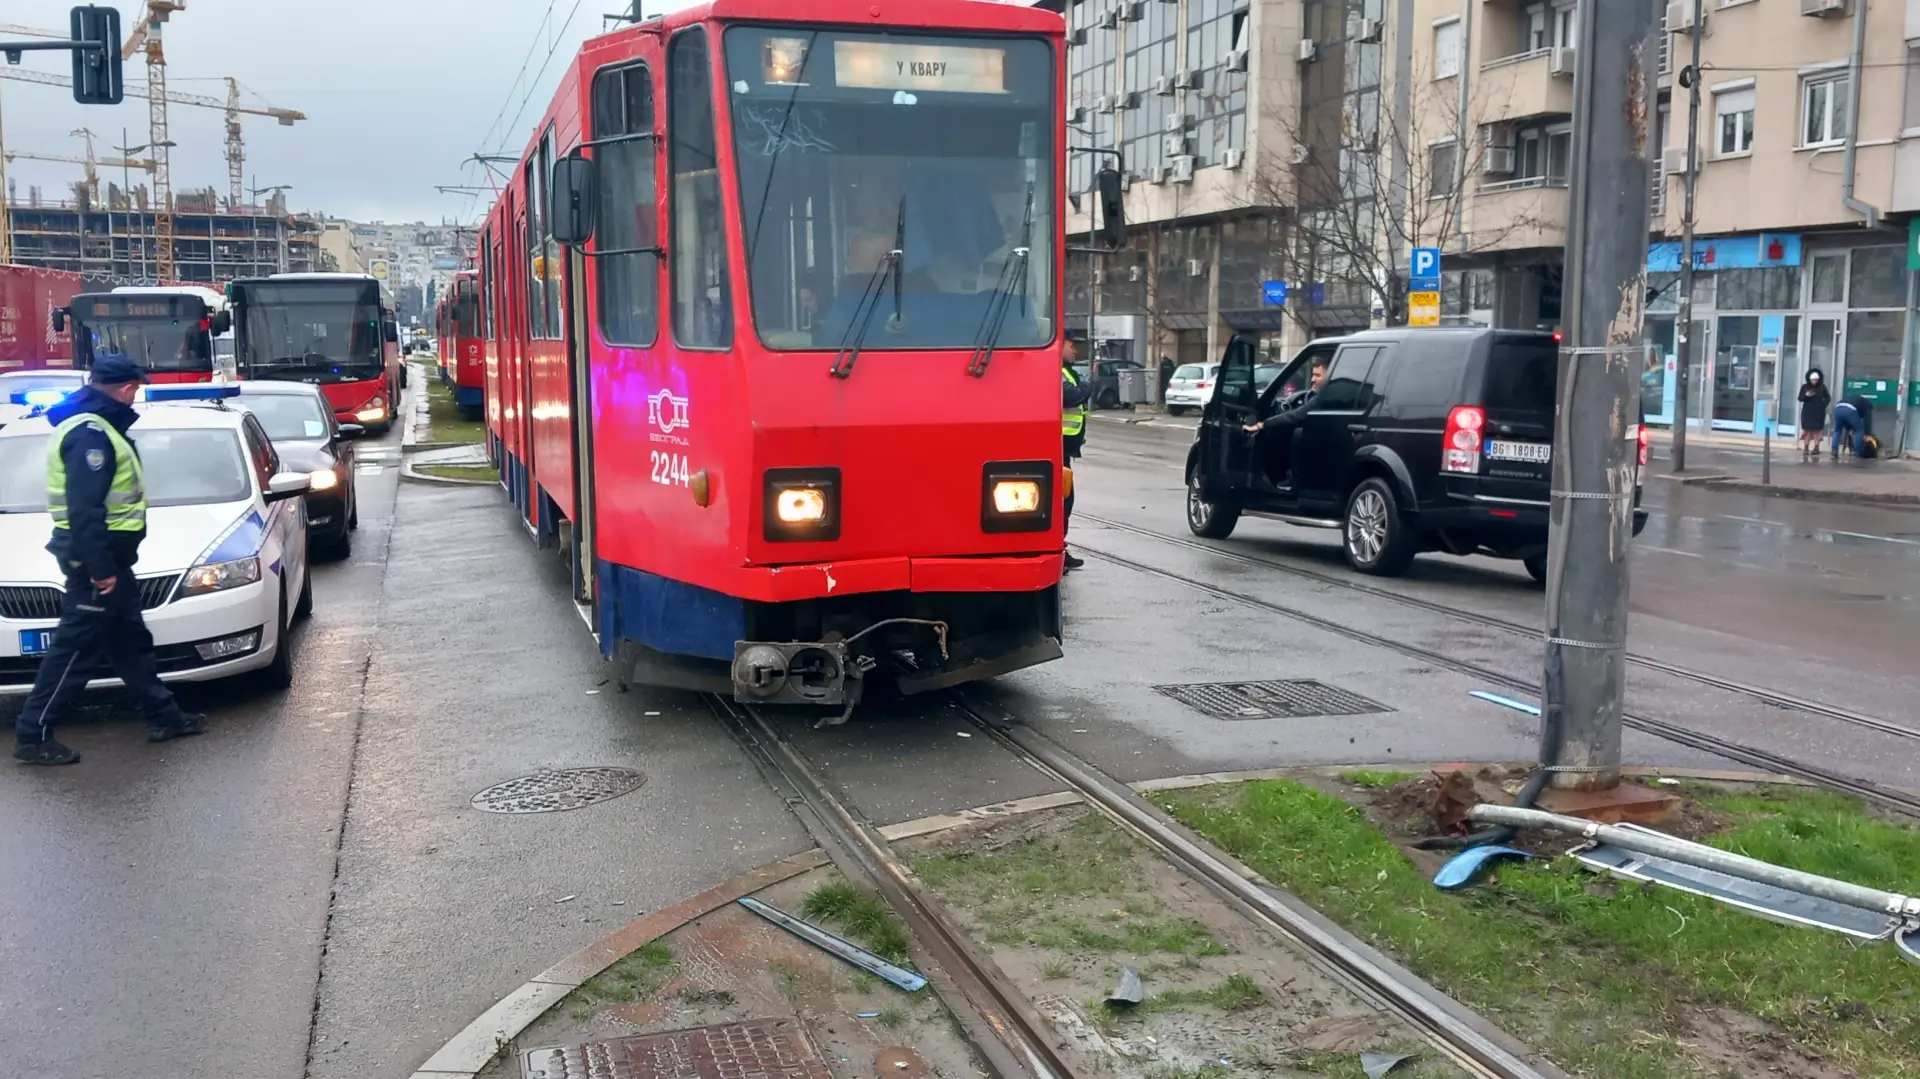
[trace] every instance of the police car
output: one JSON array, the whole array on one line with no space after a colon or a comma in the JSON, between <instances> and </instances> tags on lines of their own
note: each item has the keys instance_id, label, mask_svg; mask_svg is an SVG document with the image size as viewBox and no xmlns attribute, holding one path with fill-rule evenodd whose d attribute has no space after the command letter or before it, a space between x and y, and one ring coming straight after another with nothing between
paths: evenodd
<instances>
[{"instance_id":1,"label":"police car","mask_svg":"<svg viewBox=\"0 0 1920 1079\"><path fill-rule=\"evenodd\" d=\"M37 409L47 407L65 398L67 394L85 384L87 377L85 371L55 370L0 372L0 427Z\"/></svg>"},{"instance_id":2,"label":"police car","mask_svg":"<svg viewBox=\"0 0 1920 1079\"><path fill-rule=\"evenodd\" d=\"M140 449L148 496L148 530L135 571L161 677L166 682L207 681L256 670L278 688L291 682L290 626L312 610L303 495L312 482L306 472L282 472L278 455L254 415L224 403L239 387L204 384L148 387L129 436ZM58 619L64 574L45 546L53 530L44 492L49 422L37 411L0 429L0 697L27 694ZM89 688L119 685L104 667Z\"/></svg>"}]
</instances>

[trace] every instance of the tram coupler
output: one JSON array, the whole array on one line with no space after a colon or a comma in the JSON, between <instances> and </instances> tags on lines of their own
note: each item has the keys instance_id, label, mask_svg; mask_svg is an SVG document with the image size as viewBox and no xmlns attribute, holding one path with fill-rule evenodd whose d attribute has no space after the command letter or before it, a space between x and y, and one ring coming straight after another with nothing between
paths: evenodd
<instances>
[{"instance_id":1,"label":"tram coupler","mask_svg":"<svg viewBox=\"0 0 1920 1079\"><path fill-rule=\"evenodd\" d=\"M872 666L872 660L850 654L847 642L737 642L732 669L734 699L740 703L846 706L840 722L844 722L861 696L863 673Z\"/></svg>"}]
</instances>

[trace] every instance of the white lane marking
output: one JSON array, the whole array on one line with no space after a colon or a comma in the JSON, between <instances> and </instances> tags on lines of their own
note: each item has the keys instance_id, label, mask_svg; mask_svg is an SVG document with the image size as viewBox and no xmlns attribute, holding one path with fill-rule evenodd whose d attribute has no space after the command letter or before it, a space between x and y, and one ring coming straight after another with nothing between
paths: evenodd
<instances>
[{"instance_id":1,"label":"white lane marking","mask_svg":"<svg viewBox=\"0 0 1920 1079\"><path fill-rule=\"evenodd\" d=\"M1696 558L1706 558L1704 554L1643 543L1634 544L1637 549Z\"/></svg>"},{"instance_id":2,"label":"white lane marking","mask_svg":"<svg viewBox=\"0 0 1920 1079\"><path fill-rule=\"evenodd\" d=\"M1920 541L1908 539L1838 530L1821 530L1831 534L1863 539L1913 546L1920 546Z\"/></svg>"}]
</instances>

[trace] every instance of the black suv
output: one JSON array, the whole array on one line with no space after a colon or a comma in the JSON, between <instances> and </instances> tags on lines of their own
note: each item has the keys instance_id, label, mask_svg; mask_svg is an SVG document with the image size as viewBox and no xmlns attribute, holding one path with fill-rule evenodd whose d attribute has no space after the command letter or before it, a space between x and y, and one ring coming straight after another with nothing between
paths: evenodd
<instances>
[{"instance_id":1,"label":"black suv","mask_svg":"<svg viewBox=\"0 0 1920 1079\"><path fill-rule=\"evenodd\" d=\"M1470 328L1424 328L1371 331L1313 342L1262 389L1256 381L1257 352L1252 342L1235 337L1224 352L1216 394L1208 404L1186 466L1188 527L1203 538L1226 538L1244 512L1300 525L1343 530L1345 559L1358 571L1381 575L1400 575L1422 550L1521 559L1535 580L1545 580L1558 341L1551 333ZM1320 389L1309 401L1300 390L1311 367L1330 364ZM1245 429L1291 409L1300 410L1260 435ZM1634 535L1646 526L1636 475ZM1645 427L1640 427L1641 464L1645 463Z\"/></svg>"}]
</instances>

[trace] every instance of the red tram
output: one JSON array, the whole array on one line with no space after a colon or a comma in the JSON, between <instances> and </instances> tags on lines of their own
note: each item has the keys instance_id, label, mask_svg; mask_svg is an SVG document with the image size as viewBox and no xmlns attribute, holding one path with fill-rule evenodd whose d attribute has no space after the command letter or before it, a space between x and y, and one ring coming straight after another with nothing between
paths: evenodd
<instances>
[{"instance_id":1,"label":"red tram","mask_svg":"<svg viewBox=\"0 0 1920 1079\"><path fill-rule=\"evenodd\" d=\"M873 679L913 694L1059 658L1062 555L1060 383L1064 27L1057 14L965 0L716 0L589 41L574 60L481 234L481 321L493 331L485 388L490 441L509 495L540 542L558 545L573 563L576 598L609 659L633 665L635 681L730 692L742 700L852 706Z\"/></svg>"},{"instance_id":2,"label":"red tram","mask_svg":"<svg viewBox=\"0 0 1920 1079\"><path fill-rule=\"evenodd\" d=\"M436 305L436 329L439 373L443 383L452 393L458 409L469 418L479 418L482 413L485 393L487 335L484 331L478 293L478 270L457 272L447 293Z\"/></svg>"}]
</instances>

